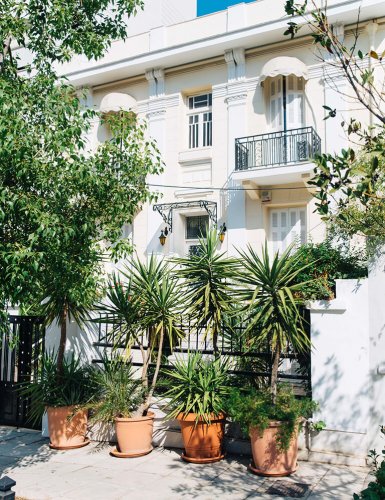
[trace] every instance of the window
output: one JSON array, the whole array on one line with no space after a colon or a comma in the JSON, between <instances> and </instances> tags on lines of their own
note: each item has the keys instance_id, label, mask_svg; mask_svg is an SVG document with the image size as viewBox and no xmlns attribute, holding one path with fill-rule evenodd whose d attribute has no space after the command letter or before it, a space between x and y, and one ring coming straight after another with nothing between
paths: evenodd
<instances>
[{"instance_id":1,"label":"window","mask_svg":"<svg viewBox=\"0 0 385 500\"><path fill-rule=\"evenodd\" d=\"M202 237L206 237L208 225L209 225L209 216L193 216L191 217L186 217L186 240L196 240Z\"/></svg>"},{"instance_id":2,"label":"window","mask_svg":"<svg viewBox=\"0 0 385 500\"><path fill-rule=\"evenodd\" d=\"M270 215L270 225L271 239L274 252L279 251L284 251L290 244L295 243L302 244L306 243L306 208L283 208L281 209L272 209Z\"/></svg>"},{"instance_id":3,"label":"window","mask_svg":"<svg viewBox=\"0 0 385 500\"><path fill-rule=\"evenodd\" d=\"M188 97L188 105L189 109L188 113L189 127L189 149L204 147L208 147L212 145L212 93L199 95Z\"/></svg>"},{"instance_id":4,"label":"window","mask_svg":"<svg viewBox=\"0 0 385 500\"><path fill-rule=\"evenodd\" d=\"M293 75L286 77L281 76L270 79L269 88L269 100L270 128L272 132L276 132L284 130L288 130L301 128L305 126L304 97L304 80Z\"/></svg>"}]
</instances>

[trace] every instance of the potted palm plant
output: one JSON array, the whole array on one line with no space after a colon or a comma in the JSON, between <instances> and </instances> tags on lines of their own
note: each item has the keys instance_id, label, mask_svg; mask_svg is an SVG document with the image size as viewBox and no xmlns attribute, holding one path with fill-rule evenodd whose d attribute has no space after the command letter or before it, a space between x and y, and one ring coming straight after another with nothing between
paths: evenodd
<instances>
[{"instance_id":1,"label":"potted palm plant","mask_svg":"<svg viewBox=\"0 0 385 500\"><path fill-rule=\"evenodd\" d=\"M219 357L212 359L204 359L201 354L198 352L189 354L187 358L176 358L172 369L165 369L164 374L167 378L165 384L169 388L163 397L168 398L167 406L169 410L167 415L169 419L177 419L180 424L185 451L182 457L185 461L199 464L215 462L220 460L224 457L223 444L225 417L223 412L226 398L230 390L228 370L228 362Z\"/></svg>"},{"instance_id":2,"label":"potted palm plant","mask_svg":"<svg viewBox=\"0 0 385 500\"><path fill-rule=\"evenodd\" d=\"M158 379L165 343L171 349L178 338L182 336L182 331L180 325L180 307L181 294L179 282L171 275L168 265L163 261L158 261L153 255L147 263L142 263L138 260L134 260L129 267L122 271L121 276L113 276L109 284L107 294L107 301L97 307L102 316L96 321L113 325L111 333L116 348L124 347L129 349L134 345L139 349L142 357L142 367L140 377L145 396L134 417L116 418L115 423L118 436L118 448L112 452L115 456L121 457L138 456L137 445L133 446L133 450L123 453L119 437L127 433L134 436L133 426L138 427L138 422L144 422L151 426L151 433L148 432L148 426L144 426L145 431L136 436L142 440L141 448L147 452L151 449L151 440L154 417L154 413L149 411ZM128 442L130 438L123 438Z\"/></svg>"},{"instance_id":3,"label":"potted palm plant","mask_svg":"<svg viewBox=\"0 0 385 500\"><path fill-rule=\"evenodd\" d=\"M268 247L265 243L260 257L249 245L247 251L239 251L242 260L243 270L240 276L241 289L240 296L245 303L248 320L247 334L249 345L267 345L271 354L271 377L268 391L253 395L247 412L253 411L254 417L243 418L244 423L248 421L254 462L250 467L251 471L258 474L280 476L292 474L297 468L297 434L300 418L310 408L307 402L303 408L299 406L291 390L278 391L279 364L282 352L290 346L297 352L302 352L310 348L310 340L305 328L301 312L302 301L300 291L306 283L299 283L296 277L306 266L300 265L301 256L293 251L292 246L281 254L269 255ZM236 417L240 415L236 411L232 413Z\"/></svg>"},{"instance_id":4,"label":"potted palm plant","mask_svg":"<svg viewBox=\"0 0 385 500\"><path fill-rule=\"evenodd\" d=\"M219 352L218 339L225 325L227 326L227 318L230 318L234 310L234 290L233 283L238 274L239 264L238 259L225 257L223 253L218 253L218 235L216 229L207 232L207 238L199 238L199 253L190 255L186 258L179 258L174 260L178 265L177 274L183 281L185 296L186 312L193 319L196 330L205 332L205 336L211 337L215 354Z\"/></svg>"},{"instance_id":5,"label":"potted palm plant","mask_svg":"<svg viewBox=\"0 0 385 500\"><path fill-rule=\"evenodd\" d=\"M115 424L117 439L119 448L118 452L121 457L126 456L130 457L141 456L148 453L152 450L152 416L148 415L144 419L140 409L146 397L145 391L140 379L136 378L131 363L119 355L109 359L105 356L103 360L103 365L101 369L95 370L95 376L96 396L87 408L91 411L90 423L96 422L103 424Z\"/></svg>"},{"instance_id":6,"label":"potted palm plant","mask_svg":"<svg viewBox=\"0 0 385 500\"><path fill-rule=\"evenodd\" d=\"M80 448L90 442L86 439L87 423L87 412L86 407L95 396L96 392L96 387L93 374L94 368L89 365L81 365L79 358L64 358L62 364L62 377L58 378L57 371L57 354L46 354L42 358L37 376L33 381L20 387L22 394L30 399L31 403L29 417L35 423L40 422L44 412L48 412L48 427L50 438L50 448L62 450Z\"/></svg>"}]
</instances>

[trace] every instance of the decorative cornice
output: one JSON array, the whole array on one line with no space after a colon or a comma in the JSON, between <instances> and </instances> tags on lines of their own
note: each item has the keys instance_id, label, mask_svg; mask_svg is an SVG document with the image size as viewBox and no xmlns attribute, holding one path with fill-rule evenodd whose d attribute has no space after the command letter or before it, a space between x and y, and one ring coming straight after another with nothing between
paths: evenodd
<instances>
[{"instance_id":1,"label":"decorative cornice","mask_svg":"<svg viewBox=\"0 0 385 500\"><path fill-rule=\"evenodd\" d=\"M146 115L147 119L152 120L150 119L158 118L158 119L163 117L166 113L166 109L162 109L158 110L148 111Z\"/></svg>"},{"instance_id":2,"label":"decorative cornice","mask_svg":"<svg viewBox=\"0 0 385 500\"><path fill-rule=\"evenodd\" d=\"M247 97L247 93L243 93L239 94L229 95L225 100L226 104L239 103L243 101L246 101Z\"/></svg>"}]
</instances>

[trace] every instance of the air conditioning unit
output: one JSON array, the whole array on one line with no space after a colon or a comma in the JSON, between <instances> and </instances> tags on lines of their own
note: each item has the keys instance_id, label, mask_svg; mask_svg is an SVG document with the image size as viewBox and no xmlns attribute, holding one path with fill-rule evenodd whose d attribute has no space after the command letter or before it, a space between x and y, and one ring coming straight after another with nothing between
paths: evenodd
<instances>
[{"instance_id":1,"label":"air conditioning unit","mask_svg":"<svg viewBox=\"0 0 385 500\"><path fill-rule=\"evenodd\" d=\"M272 198L272 191L270 190L262 190L260 195L262 203L266 203L271 202Z\"/></svg>"}]
</instances>

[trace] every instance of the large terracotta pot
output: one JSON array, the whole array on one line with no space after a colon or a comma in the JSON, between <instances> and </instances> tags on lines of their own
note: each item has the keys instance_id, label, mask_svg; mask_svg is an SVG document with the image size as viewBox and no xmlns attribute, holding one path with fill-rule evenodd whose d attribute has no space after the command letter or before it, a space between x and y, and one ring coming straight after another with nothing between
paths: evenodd
<instances>
[{"instance_id":1,"label":"large terracotta pot","mask_svg":"<svg viewBox=\"0 0 385 500\"><path fill-rule=\"evenodd\" d=\"M153 450L152 441L154 418L155 416L153 412L148 412L147 416L130 418L115 418L115 425L116 433L118 444L118 448L110 453L118 457L130 458L137 457L150 453Z\"/></svg>"},{"instance_id":2,"label":"large terracotta pot","mask_svg":"<svg viewBox=\"0 0 385 500\"><path fill-rule=\"evenodd\" d=\"M250 429L250 434L253 462L249 467L252 472L259 475L268 476L286 476L295 472L297 468L298 440L297 431L292 439L288 451L282 452L277 449L276 439L281 423L276 421L271 421L268 428L264 430L262 434L255 428Z\"/></svg>"},{"instance_id":3,"label":"large terracotta pot","mask_svg":"<svg viewBox=\"0 0 385 500\"><path fill-rule=\"evenodd\" d=\"M196 424L196 414L192 413L187 415L181 414L177 417L180 424L185 451L182 457L185 461L195 463L209 463L219 461L224 457L223 450L223 442L225 422L225 417L223 414L216 416L210 414L210 425L201 419Z\"/></svg>"},{"instance_id":4,"label":"large terracotta pot","mask_svg":"<svg viewBox=\"0 0 385 500\"><path fill-rule=\"evenodd\" d=\"M88 419L86 410L81 410L77 412L71 417L75 406L68 406L64 407L47 407L48 427L50 438L50 447L54 449L72 449L79 448L88 444L89 440L85 438L87 430L87 423Z\"/></svg>"}]
</instances>

